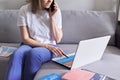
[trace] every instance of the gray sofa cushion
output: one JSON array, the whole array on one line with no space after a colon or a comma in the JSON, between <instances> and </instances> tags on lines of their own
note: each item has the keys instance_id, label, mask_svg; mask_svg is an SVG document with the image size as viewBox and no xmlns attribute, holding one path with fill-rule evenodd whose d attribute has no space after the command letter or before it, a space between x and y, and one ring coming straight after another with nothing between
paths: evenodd
<instances>
[{"instance_id":1,"label":"gray sofa cushion","mask_svg":"<svg viewBox=\"0 0 120 80\"><path fill-rule=\"evenodd\" d=\"M115 12L105 11L100 11L102 12L96 11L62 11L63 21L63 29L64 35L62 41L62 43L77 43L81 40L97 37L107 35L109 34L113 36L112 37L109 44L114 44L114 38L116 26L116 19Z\"/></svg>"},{"instance_id":2,"label":"gray sofa cushion","mask_svg":"<svg viewBox=\"0 0 120 80\"><path fill-rule=\"evenodd\" d=\"M20 37L20 33L19 28L15 25L17 25L17 22L18 10L0 10L0 42L7 42L5 43L10 42L16 43L14 42L20 42L21 41Z\"/></svg>"},{"instance_id":3,"label":"gray sofa cushion","mask_svg":"<svg viewBox=\"0 0 120 80\"><path fill-rule=\"evenodd\" d=\"M116 27L115 22L116 19L115 12L105 11L100 11L102 12L96 11L62 11L63 27L63 31L64 35L61 43L77 43L81 40L97 37L107 35L109 34L113 36L112 37L109 44L114 44L114 37ZM0 42L13 42L13 43L17 42L21 42L19 27L15 26L17 25L17 20L18 10L1 10L0 13Z\"/></svg>"}]
</instances>

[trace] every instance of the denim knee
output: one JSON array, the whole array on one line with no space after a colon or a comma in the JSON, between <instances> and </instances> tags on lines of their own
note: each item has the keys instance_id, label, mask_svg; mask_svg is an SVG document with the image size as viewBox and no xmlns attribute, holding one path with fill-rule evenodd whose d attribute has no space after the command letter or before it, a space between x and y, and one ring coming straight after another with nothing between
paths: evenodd
<instances>
[{"instance_id":1,"label":"denim knee","mask_svg":"<svg viewBox=\"0 0 120 80\"><path fill-rule=\"evenodd\" d=\"M41 47L36 47L38 48L34 48L29 51L29 54L26 55L32 60L37 59L41 61L42 63L47 61L51 59L52 57L51 53L47 48Z\"/></svg>"},{"instance_id":2,"label":"denim knee","mask_svg":"<svg viewBox=\"0 0 120 80\"><path fill-rule=\"evenodd\" d=\"M36 48L32 48L29 52L30 53L26 54L25 64L24 75L25 80L31 80L32 79L33 80L34 77L37 72L43 63L51 59L51 54L49 50L45 48L41 47L34 47Z\"/></svg>"},{"instance_id":3,"label":"denim knee","mask_svg":"<svg viewBox=\"0 0 120 80\"><path fill-rule=\"evenodd\" d=\"M20 61L31 48L31 47L27 45L23 45L21 46L13 53L11 57L12 61L14 60L20 62Z\"/></svg>"}]
</instances>

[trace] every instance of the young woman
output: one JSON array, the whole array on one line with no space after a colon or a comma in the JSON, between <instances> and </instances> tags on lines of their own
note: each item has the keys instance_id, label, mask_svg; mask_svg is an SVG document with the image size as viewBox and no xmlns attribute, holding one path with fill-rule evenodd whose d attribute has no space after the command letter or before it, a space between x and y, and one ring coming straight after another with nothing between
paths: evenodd
<instances>
[{"instance_id":1,"label":"young woman","mask_svg":"<svg viewBox=\"0 0 120 80\"><path fill-rule=\"evenodd\" d=\"M54 9L52 12L50 6L53 1L54 0L30 0L28 4L21 7L19 12L18 19L18 26L20 27L21 35L23 42L21 45L14 53L11 57L9 63L7 72L6 76L6 80L33 80L34 77L37 72L43 63L44 63L50 60L55 55L57 55L62 56L63 50L55 46L55 45L61 41L63 34L62 29L61 12L56 2L54 2Z\"/></svg>"}]
</instances>

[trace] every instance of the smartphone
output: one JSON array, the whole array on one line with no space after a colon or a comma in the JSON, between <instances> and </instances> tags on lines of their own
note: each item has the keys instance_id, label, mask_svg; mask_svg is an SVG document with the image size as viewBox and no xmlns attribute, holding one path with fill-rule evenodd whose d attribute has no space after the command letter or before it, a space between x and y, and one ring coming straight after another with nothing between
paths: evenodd
<instances>
[{"instance_id":1,"label":"smartphone","mask_svg":"<svg viewBox=\"0 0 120 80\"><path fill-rule=\"evenodd\" d=\"M55 5L54 0L53 1L53 3L52 1L50 8L52 13L55 9L54 8L54 6L55 8L54 3Z\"/></svg>"}]
</instances>

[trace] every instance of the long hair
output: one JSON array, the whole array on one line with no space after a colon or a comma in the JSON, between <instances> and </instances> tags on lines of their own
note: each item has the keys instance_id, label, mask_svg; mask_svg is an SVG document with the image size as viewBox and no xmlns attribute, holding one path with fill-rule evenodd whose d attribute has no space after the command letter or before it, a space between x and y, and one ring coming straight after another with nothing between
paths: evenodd
<instances>
[{"instance_id":1,"label":"long hair","mask_svg":"<svg viewBox=\"0 0 120 80\"><path fill-rule=\"evenodd\" d=\"M41 2L41 0L27 0L27 2L31 3L31 10L33 14L34 12L34 14L38 12L38 11L42 9Z\"/></svg>"}]
</instances>

